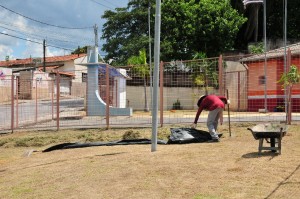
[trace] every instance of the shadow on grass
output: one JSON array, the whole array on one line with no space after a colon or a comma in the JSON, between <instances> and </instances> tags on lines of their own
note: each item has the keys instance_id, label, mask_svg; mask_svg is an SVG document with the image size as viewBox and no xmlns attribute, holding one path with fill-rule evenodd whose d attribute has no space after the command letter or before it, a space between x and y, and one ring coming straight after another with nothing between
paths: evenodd
<instances>
[{"instance_id":1,"label":"shadow on grass","mask_svg":"<svg viewBox=\"0 0 300 199\"><path fill-rule=\"evenodd\" d=\"M300 167L300 163L295 169L295 170L290 173L291 174L287 176L284 180L279 183L278 184L276 188L267 196L264 198L267 199L271 198L271 197L282 185L290 183L295 183L293 182L287 182L291 177L292 176L297 172L297 169L298 171ZM299 182L294 182L297 183Z\"/></svg>"},{"instance_id":2,"label":"shadow on grass","mask_svg":"<svg viewBox=\"0 0 300 199\"><path fill-rule=\"evenodd\" d=\"M109 156L122 154L127 152L120 152L118 153L110 153L99 155L95 155L98 156Z\"/></svg>"},{"instance_id":3,"label":"shadow on grass","mask_svg":"<svg viewBox=\"0 0 300 199\"><path fill-rule=\"evenodd\" d=\"M260 154L257 152L253 152L242 155L243 158L257 158L264 157L268 156L266 157L271 157L271 159L279 155L278 153L274 153L274 152L269 151L267 152L263 152Z\"/></svg>"}]
</instances>

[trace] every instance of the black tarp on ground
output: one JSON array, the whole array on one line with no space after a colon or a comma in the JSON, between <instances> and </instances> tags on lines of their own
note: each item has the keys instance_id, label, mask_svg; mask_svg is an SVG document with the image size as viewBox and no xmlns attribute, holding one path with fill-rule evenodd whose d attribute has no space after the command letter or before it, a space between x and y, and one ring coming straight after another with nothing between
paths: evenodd
<instances>
[{"instance_id":1,"label":"black tarp on ground","mask_svg":"<svg viewBox=\"0 0 300 199\"><path fill-rule=\"evenodd\" d=\"M171 128L171 134L168 141L168 144L178 144L193 143L197 143L206 142L212 139L211 134L210 136L209 132L201 130L189 128ZM223 136L221 135L223 134L218 134L219 137Z\"/></svg>"},{"instance_id":2,"label":"black tarp on ground","mask_svg":"<svg viewBox=\"0 0 300 199\"><path fill-rule=\"evenodd\" d=\"M80 143L64 143L56 145L55 145L44 150L42 151L45 152L49 152L55 150L65 149L76 148L90 147L95 146L106 146L123 145L127 145L146 144L151 144L151 140L149 139L133 139L131 140L127 139L129 140L124 140L108 142L98 142ZM157 143L160 144L167 144L167 141L162 140L158 140Z\"/></svg>"},{"instance_id":3,"label":"black tarp on ground","mask_svg":"<svg viewBox=\"0 0 300 199\"><path fill-rule=\"evenodd\" d=\"M157 141L157 144L180 144L195 143L206 142L212 139L209 133L209 132L204 131L195 129L187 128L171 128L171 133L168 141L160 140ZM123 140L108 142L101 142L79 143L64 143L52 146L42 151L45 152L49 152L55 150L67 149L74 148L79 148L97 146L104 146L125 145L147 144L151 144L151 140L149 139L126 139L128 140ZM219 133L219 137L223 136Z\"/></svg>"}]
</instances>

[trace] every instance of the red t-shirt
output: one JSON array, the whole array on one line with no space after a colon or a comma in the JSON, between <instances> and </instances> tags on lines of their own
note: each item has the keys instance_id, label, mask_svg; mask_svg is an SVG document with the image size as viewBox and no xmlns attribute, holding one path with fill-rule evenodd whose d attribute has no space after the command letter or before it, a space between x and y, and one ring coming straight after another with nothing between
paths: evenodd
<instances>
[{"instance_id":1,"label":"red t-shirt","mask_svg":"<svg viewBox=\"0 0 300 199\"><path fill-rule=\"evenodd\" d=\"M211 95L207 95L202 101L198 109L195 119L194 123L196 124L200 115L203 110L206 110L211 111L216 109L217 108L223 108L225 107L224 103L227 103L227 101L226 97L222 96Z\"/></svg>"}]
</instances>

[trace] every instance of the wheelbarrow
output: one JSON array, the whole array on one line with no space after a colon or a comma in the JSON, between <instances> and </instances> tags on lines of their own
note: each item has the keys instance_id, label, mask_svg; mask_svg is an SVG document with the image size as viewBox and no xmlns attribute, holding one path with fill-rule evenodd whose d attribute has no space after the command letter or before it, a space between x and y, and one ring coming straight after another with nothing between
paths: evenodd
<instances>
[{"instance_id":1,"label":"wheelbarrow","mask_svg":"<svg viewBox=\"0 0 300 199\"><path fill-rule=\"evenodd\" d=\"M263 124L259 124L251 128L247 128L248 130L252 132L253 137L257 140L259 140L259 144L258 151L260 155L262 151L263 150L270 150L275 153L277 150L280 155L281 153L281 141L282 139L285 135L287 131L287 127L286 124L276 123L265 123ZM270 143L270 146L263 146L263 143L265 139L267 143Z\"/></svg>"}]
</instances>

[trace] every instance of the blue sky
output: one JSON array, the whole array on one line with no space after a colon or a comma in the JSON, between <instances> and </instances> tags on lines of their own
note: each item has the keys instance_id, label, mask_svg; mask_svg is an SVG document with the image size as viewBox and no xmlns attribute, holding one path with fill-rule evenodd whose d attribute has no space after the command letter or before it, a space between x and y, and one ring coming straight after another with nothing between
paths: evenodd
<instances>
[{"instance_id":1,"label":"blue sky","mask_svg":"<svg viewBox=\"0 0 300 199\"><path fill-rule=\"evenodd\" d=\"M10 59L34 57L43 57L43 39L45 39L47 44L46 56L50 56L70 54L70 50L76 48L77 46L94 45L94 31L92 27L97 23L100 38L101 34L101 30L105 21L101 17L105 10L112 10L118 7L126 7L129 0L0 0L0 60L4 60L7 55ZM99 41L99 48L100 48L103 41ZM72 28L81 28L79 29L70 29Z\"/></svg>"}]
</instances>

